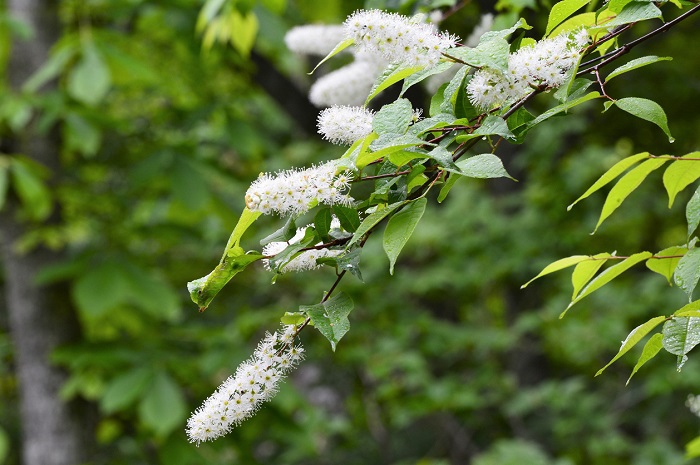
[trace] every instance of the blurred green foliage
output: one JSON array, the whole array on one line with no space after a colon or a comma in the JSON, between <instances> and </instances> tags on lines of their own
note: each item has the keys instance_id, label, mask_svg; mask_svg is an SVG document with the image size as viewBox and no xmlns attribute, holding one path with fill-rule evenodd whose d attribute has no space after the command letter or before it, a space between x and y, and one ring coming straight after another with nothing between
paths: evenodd
<instances>
[{"instance_id":1,"label":"blurred green foliage","mask_svg":"<svg viewBox=\"0 0 700 465\"><path fill-rule=\"evenodd\" d=\"M699 433L700 422L683 404L700 383L699 361L692 356L680 374L668 354L653 360L625 387L635 358L624 358L597 379L592 375L610 359L629 330L650 317L680 307L685 297L657 274L633 270L575 307L563 321L557 318L570 299L571 286L565 273L519 288L551 260L577 253L656 251L685 241L684 205L689 191L669 211L658 172L637 190L626 204L591 237L604 196L593 196L568 213L565 208L617 160L640 151L680 155L699 147L700 56L689 49L699 24L692 20L632 53L675 57L638 74L619 76L607 89L616 96L644 96L662 102L677 142L672 146L657 128L618 110L603 114L592 104L537 128L522 145L499 149L508 169L520 182L461 180L444 203L428 209L390 276L379 237L371 237L362 255L364 285L351 276L340 286L356 302L349 331L333 353L318 332L302 333L307 359L270 404L224 439L197 447L185 441L186 416L248 355L265 330L274 330L282 313L316 303L334 279L326 270L280 277L273 286L261 265L235 279L203 315L190 303L184 283L207 274L215 264L243 205L243 193L259 172L303 165L337 156L339 150L301 132L284 108L256 85L260 64L250 60L244 43L205 45L195 31L202 1L74 0L61 4L64 32L45 67L18 93L0 85L0 134L10 136L35 116L46 128L58 122L62 132L62 173L58 179L15 154L0 154L0 163L17 163L15 189L33 226L20 245L27 250L40 244L67 251L68 261L40 272L42 282L66 281L82 326L83 342L57 351L52 359L71 373L61 392L64 399L84 398L98 407L94 464L284 464L509 465L662 465L683 463L683 445ZM253 11L260 25L253 50L289 77L289 85L308 85L308 65L285 51L282 38L287 27L308 22L339 22L361 2L236 2L237 12ZM17 388L4 311L0 315L0 463L19 464ZM549 5L504 1L496 4L506 21L519 10L541 34ZM444 27L465 37L478 20L478 5L470 4L445 21ZM367 1L368 5L410 11L417 6L444 6L453 2ZM0 37L0 65L10 40L28 40L22 25L16 24ZM263 237L279 227L272 218L260 219L249 237ZM62 221L58 226L41 223L50 210L61 207ZM58 77L59 90L39 93L43 82ZM548 96L539 96L532 106L544 109Z\"/></svg>"}]
</instances>

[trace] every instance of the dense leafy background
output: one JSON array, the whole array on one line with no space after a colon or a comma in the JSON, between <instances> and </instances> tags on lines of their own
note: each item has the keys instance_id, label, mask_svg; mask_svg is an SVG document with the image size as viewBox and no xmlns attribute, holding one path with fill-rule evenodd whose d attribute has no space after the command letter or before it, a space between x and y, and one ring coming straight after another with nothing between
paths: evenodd
<instances>
[{"instance_id":1,"label":"dense leafy background","mask_svg":"<svg viewBox=\"0 0 700 465\"><path fill-rule=\"evenodd\" d=\"M261 22L253 57L221 42L204 51L195 29L201 2L190 0L170 2L75 0L62 5L64 33L53 54L60 90L39 95L31 87L21 94L0 86L0 130L7 135L20 131L31 113L61 126L63 170L55 190L29 186L25 215L37 225L21 244L28 249L40 243L67 250L70 260L41 274L45 281L66 280L83 329L82 343L56 351L53 359L72 373L61 394L91 400L97 413L95 464L219 464L223 463L330 464L619 464L682 464L684 444L697 435L700 422L683 404L700 383L698 360L692 357L680 374L671 355L657 357L625 388L634 359L624 359L596 379L592 375L611 358L630 329L656 315L681 307L685 296L656 275L636 269L576 306L562 321L557 317L568 303L571 290L566 273L519 288L551 260L577 253L656 251L685 241L684 197L670 210L657 172L591 237L604 195L593 196L568 213L565 208L616 160L640 151L681 155L699 147L700 56L691 50L699 22L694 19L632 52L675 58L618 78L606 89L616 97L650 97L664 104L676 142L672 146L658 128L615 109L601 115L598 101L538 127L523 145L500 148L508 170L520 181L461 181L441 206L433 201L390 276L379 237L371 238L361 256L365 285L351 276L341 286L355 301L350 330L333 354L326 340L311 330L301 334L309 356L271 404L227 437L197 448L185 442L184 423L188 415L250 352L265 330L275 329L282 313L316 302L334 278L328 269L279 279L273 286L261 265L238 276L202 315L189 300L184 284L211 271L243 206L243 193L258 173L337 157L338 149L303 131L316 117L309 111L301 122L257 84L275 68L288 78L286 86L308 86L310 63L286 52L281 38L288 27L313 21L340 22L362 2L238 2L242 12L251 7ZM18 464L19 431L12 349L3 310L0 314L0 463ZM503 1L498 4L506 25L520 8L539 35L545 30L547 3ZM444 25L464 37L490 4L464 7ZM244 248L280 227L273 218L258 220ZM46 205L62 206L62 225L43 226ZM369 1L368 6L402 7L406 13L415 2ZM29 40L20 24L8 29L14 40ZM532 105L541 109L551 104L551 96L542 95ZM11 36L2 35L1 58ZM23 161L33 174L43 171Z\"/></svg>"}]
</instances>

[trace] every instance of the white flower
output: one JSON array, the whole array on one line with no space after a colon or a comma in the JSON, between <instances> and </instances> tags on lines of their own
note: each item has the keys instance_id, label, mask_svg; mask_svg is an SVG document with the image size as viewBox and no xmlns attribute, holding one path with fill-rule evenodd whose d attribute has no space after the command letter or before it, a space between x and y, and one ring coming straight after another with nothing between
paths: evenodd
<instances>
[{"instance_id":1,"label":"white flower","mask_svg":"<svg viewBox=\"0 0 700 465\"><path fill-rule=\"evenodd\" d=\"M700 416L700 396L695 396L691 394L690 396L689 394L686 403L686 405L692 413L696 415L696 416Z\"/></svg>"},{"instance_id":2,"label":"white flower","mask_svg":"<svg viewBox=\"0 0 700 465\"><path fill-rule=\"evenodd\" d=\"M318 249L304 251L284 265L279 271L282 273L293 271L301 272L320 268L322 265L316 263L316 259L339 256L343 250ZM302 228L298 228L294 237L287 242L270 242L262 249L262 254L266 256L273 256L278 254L285 250L288 246L298 243L304 237L306 230L310 225L308 225ZM334 215L331 225L331 229L340 227L339 221ZM271 270L269 259L266 258L262 260L264 266L267 270ZM315 245L320 245L323 243L319 243Z\"/></svg>"},{"instance_id":3,"label":"white flower","mask_svg":"<svg viewBox=\"0 0 700 465\"><path fill-rule=\"evenodd\" d=\"M345 33L343 25L305 25L295 27L289 30L285 35L284 39L288 49L294 52L303 54L324 56L331 52L339 42L343 41Z\"/></svg>"},{"instance_id":4,"label":"white flower","mask_svg":"<svg viewBox=\"0 0 700 465\"><path fill-rule=\"evenodd\" d=\"M392 63L396 62L413 66L431 66L437 64L443 51L455 45L458 39L454 36L439 32L434 25L420 22L422 18L413 19L394 13L387 13L380 10L358 10L347 18L344 24L346 32L346 37L353 39L356 46L363 50L379 54Z\"/></svg>"},{"instance_id":5,"label":"white flower","mask_svg":"<svg viewBox=\"0 0 700 465\"><path fill-rule=\"evenodd\" d=\"M308 211L311 203L315 200L320 204L331 205L339 204L344 205L352 204L353 200L349 195L345 179L352 176L351 171L340 169L341 180L339 182L335 172L339 170L336 160L306 169L293 169L279 172L275 174L264 173L260 175L258 179L252 183L245 196L246 206L252 211L258 211L264 214L276 213L280 215L299 214Z\"/></svg>"},{"instance_id":6,"label":"white flower","mask_svg":"<svg viewBox=\"0 0 700 465\"><path fill-rule=\"evenodd\" d=\"M317 125L319 134L332 143L340 145L351 145L358 140L368 135L372 132L372 125L374 114L372 111L358 106L333 106L320 112Z\"/></svg>"},{"instance_id":7,"label":"white flower","mask_svg":"<svg viewBox=\"0 0 700 465\"><path fill-rule=\"evenodd\" d=\"M239 365L235 375L229 378L192 414L187 423L186 432L190 442L199 443L215 439L225 434L255 413L263 402L270 400L277 391L279 383L303 358L303 347L293 345L296 328L293 324L283 327L282 333L267 334L250 359ZM265 355L270 352L279 353L278 357L270 358Z\"/></svg>"},{"instance_id":8,"label":"white flower","mask_svg":"<svg viewBox=\"0 0 700 465\"><path fill-rule=\"evenodd\" d=\"M371 54L358 54L353 62L321 77L311 87L309 93L309 100L317 107L327 107L333 105L349 105L354 106L363 104L378 76L387 64L383 59L379 60L371 58Z\"/></svg>"}]
</instances>

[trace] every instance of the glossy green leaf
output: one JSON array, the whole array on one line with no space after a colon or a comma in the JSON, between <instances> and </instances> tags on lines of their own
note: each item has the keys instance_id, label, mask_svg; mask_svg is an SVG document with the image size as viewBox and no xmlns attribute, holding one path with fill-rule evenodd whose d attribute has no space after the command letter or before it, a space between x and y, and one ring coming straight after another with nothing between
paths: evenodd
<instances>
[{"instance_id":1,"label":"glossy green leaf","mask_svg":"<svg viewBox=\"0 0 700 465\"><path fill-rule=\"evenodd\" d=\"M330 231L332 220L332 214L330 208L321 208L317 213L314 218L314 226L316 231L324 242L327 242L329 238L328 233Z\"/></svg>"},{"instance_id":2,"label":"glossy green leaf","mask_svg":"<svg viewBox=\"0 0 700 465\"><path fill-rule=\"evenodd\" d=\"M487 32L482 38L479 44L475 48L465 47L460 47L446 50L445 54L448 58L452 57L473 67L486 67L498 70L504 73L508 71L508 65L509 43L503 38L496 34L488 35Z\"/></svg>"},{"instance_id":3,"label":"glossy green leaf","mask_svg":"<svg viewBox=\"0 0 700 465\"><path fill-rule=\"evenodd\" d=\"M684 246L675 246L664 249L658 252L655 256L674 256L678 255L679 257L663 259L650 258L646 263L647 268L665 277L670 284L681 255L684 255L688 249Z\"/></svg>"},{"instance_id":4,"label":"glossy green leaf","mask_svg":"<svg viewBox=\"0 0 700 465\"><path fill-rule=\"evenodd\" d=\"M675 311L673 315L680 317L700 317L700 300L696 300L687 304L681 308Z\"/></svg>"},{"instance_id":5,"label":"glossy green leaf","mask_svg":"<svg viewBox=\"0 0 700 465\"><path fill-rule=\"evenodd\" d=\"M293 215L288 218L283 226L279 229L267 236L260 240L260 245L264 246L272 242L286 242L293 238L296 234L297 230L295 219Z\"/></svg>"},{"instance_id":6,"label":"glossy green leaf","mask_svg":"<svg viewBox=\"0 0 700 465\"><path fill-rule=\"evenodd\" d=\"M354 233L353 237L348 244L347 248L358 242L362 237L396 209L403 205L406 202L396 202L373 212L365 218Z\"/></svg>"},{"instance_id":7,"label":"glossy green leaf","mask_svg":"<svg viewBox=\"0 0 700 465\"><path fill-rule=\"evenodd\" d=\"M153 373L149 368L139 367L126 372L115 378L108 383L100 400L100 407L107 415L124 409L134 403L142 394L153 377Z\"/></svg>"},{"instance_id":8,"label":"glossy green leaf","mask_svg":"<svg viewBox=\"0 0 700 465\"><path fill-rule=\"evenodd\" d=\"M375 147L383 147L373 151L360 154L355 162L357 168L362 169L370 163L378 159L403 150L410 147L414 147L426 144L432 145L417 137L412 135L401 135L397 137L390 137L395 135L385 134L383 138L378 139L374 141Z\"/></svg>"},{"instance_id":9,"label":"glossy green leaf","mask_svg":"<svg viewBox=\"0 0 700 465\"><path fill-rule=\"evenodd\" d=\"M631 170L620 179L611 190L607 196L598 221L594 231L595 232L599 227L622 203L644 180L650 173L659 168L668 160L656 158L648 160Z\"/></svg>"},{"instance_id":10,"label":"glossy green leaf","mask_svg":"<svg viewBox=\"0 0 700 465\"><path fill-rule=\"evenodd\" d=\"M346 207L341 205L333 205L333 211L340 222L343 229L349 232L355 232L360 225L360 221L358 213L356 209L350 207Z\"/></svg>"},{"instance_id":11,"label":"glossy green leaf","mask_svg":"<svg viewBox=\"0 0 700 465\"><path fill-rule=\"evenodd\" d=\"M449 193L459 179L464 176L455 173L451 173L442 187L438 195L437 199L438 203L442 203L446 198Z\"/></svg>"},{"instance_id":12,"label":"glossy green leaf","mask_svg":"<svg viewBox=\"0 0 700 465\"><path fill-rule=\"evenodd\" d=\"M605 83L618 76L630 71L661 61L667 61L672 60L672 57L661 57L651 55L653 56L646 56L632 60L625 64L617 68L610 73L608 75L605 79Z\"/></svg>"},{"instance_id":13,"label":"glossy green leaf","mask_svg":"<svg viewBox=\"0 0 700 465\"><path fill-rule=\"evenodd\" d=\"M513 139L514 137L505 120L499 116L489 115L484 119L479 127L474 131L473 135L479 136L496 135L509 139Z\"/></svg>"},{"instance_id":14,"label":"glossy green leaf","mask_svg":"<svg viewBox=\"0 0 700 465\"><path fill-rule=\"evenodd\" d=\"M658 316L648 321L632 330L624 341L623 341L619 350L615 357L596 373L595 376L599 376L604 370L630 350L650 332L665 320L666 316Z\"/></svg>"},{"instance_id":15,"label":"glossy green leaf","mask_svg":"<svg viewBox=\"0 0 700 465\"><path fill-rule=\"evenodd\" d=\"M602 253L594 255L587 260L577 264L572 274L572 283L573 287L572 300L578 295L581 290L595 275L598 271L607 261L607 259L611 257L611 254L607 253Z\"/></svg>"},{"instance_id":16,"label":"glossy green leaf","mask_svg":"<svg viewBox=\"0 0 700 465\"><path fill-rule=\"evenodd\" d=\"M298 326L304 323L307 317L306 313L298 312L286 312L280 319L281 324L286 325L294 325Z\"/></svg>"},{"instance_id":17,"label":"glossy green leaf","mask_svg":"<svg viewBox=\"0 0 700 465\"><path fill-rule=\"evenodd\" d=\"M647 259L653 255L649 252L640 252L635 254L634 254L615 265L608 268L601 273L586 286L575 299L571 301L567 308L560 316L561 319L570 308L581 300L610 282L617 277L638 263Z\"/></svg>"},{"instance_id":18,"label":"glossy green leaf","mask_svg":"<svg viewBox=\"0 0 700 465\"><path fill-rule=\"evenodd\" d=\"M383 134L404 134L414 117L411 102L406 99L400 98L394 102L383 106L375 115L372 121L372 127L374 132L381 136Z\"/></svg>"},{"instance_id":19,"label":"glossy green leaf","mask_svg":"<svg viewBox=\"0 0 700 465\"><path fill-rule=\"evenodd\" d=\"M262 212L256 211L252 211L245 207L241 214L237 223L229 238L225 249L224 256L227 254L230 249L239 247L242 237L246 231L260 216Z\"/></svg>"},{"instance_id":20,"label":"glossy green leaf","mask_svg":"<svg viewBox=\"0 0 700 465\"><path fill-rule=\"evenodd\" d=\"M344 50L351 45L354 44L354 40L351 38L349 38L344 40L335 46L331 52L319 62L309 74L310 75L314 73L318 67L331 58Z\"/></svg>"},{"instance_id":21,"label":"glossy green leaf","mask_svg":"<svg viewBox=\"0 0 700 465\"><path fill-rule=\"evenodd\" d=\"M412 86L433 75L439 74L444 72L450 69L450 68L456 64L453 62L441 62L436 65L427 68L417 72L407 77L404 81L402 89L399 95L401 97Z\"/></svg>"},{"instance_id":22,"label":"glossy green leaf","mask_svg":"<svg viewBox=\"0 0 700 465\"><path fill-rule=\"evenodd\" d=\"M664 133L668 136L669 142L674 142L675 139L672 136L669 129L666 115L662 107L657 103L648 99L632 97L616 100L614 103L617 107L635 116L655 124L664 131Z\"/></svg>"},{"instance_id":23,"label":"glossy green leaf","mask_svg":"<svg viewBox=\"0 0 700 465\"><path fill-rule=\"evenodd\" d=\"M471 68L463 66L450 81L444 89L442 93L442 100L439 107L438 107L432 103L437 103L432 101L430 111L431 116L437 114L455 114L454 105L456 96L460 89L464 87L465 80L467 76L467 73Z\"/></svg>"},{"instance_id":24,"label":"glossy green leaf","mask_svg":"<svg viewBox=\"0 0 700 465\"><path fill-rule=\"evenodd\" d=\"M700 343L700 318L688 317L677 317L667 321L664 325L663 330L663 347L669 352L677 356L677 369L680 371L688 358L686 354Z\"/></svg>"},{"instance_id":25,"label":"glossy green leaf","mask_svg":"<svg viewBox=\"0 0 700 465\"><path fill-rule=\"evenodd\" d=\"M383 238L383 247L390 261L390 274L393 274L395 263L401 251L412 234L423 215L427 204L427 199L423 197L409 203L400 211L392 216L387 224Z\"/></svg>"},{"instance_id":26,"label":"glossy green leaf","mask_svg":"<svg viewBox=\"0 0 700 465\"><path fill-rule=\"evenodd\" d=\"M160 372L155 377L150 387L139 405L139 418L143 423L156 433L157 436L164 437L176 429L181 427L187 414L186 405L181 390L172 378L166 372Z\"/></svg>"},{"instance_id":27,"label":"glossy green leaf","mask_svg":"<svg viewBox=\"0 0 700 465\"><path fill-rule=\"evenodd\" d=\"M594 91L573 100L571 100L552 108L536 117L525 126L529 129L558 114L567 112L574 107L589 101L600 97L600 92Z\"/></svg>"},{"instance_id":28,"label":"glossy green leaf","mask_svg":"<svg viewBox=\"0 0 700 465\"><path fill-rule=\"evenodd\" d=\"M663 177L663 183L667 191L669 198L669 207L670 209L677 194L695 181L700 178L700 161L692 160L682 160L686 158L697 159L700 157L700 152L693 152L683 156L681 160L677 160L672 163L665 171Z\"/></svg>"},{"instance_id":29,"label":"glossy green leaf","mask_svg":"<svg viewBox=\"0 0 700 465\"><path fill-rule=\"evenodd\" d=\"M325 257L317 260L317 263L322 264L326 264L335 267L339 273L344 271L348 271L356 277L362 282L364 282L359 265L361 256L362 248L358 247L355 247L342 254L337 256Z\"/></svg>"},{"instance_id":30,"label":"glossy green leaf","mask_svg":"<svg viewBox=\"0 0 700 465\"><path fill-rule=\"evenodd\" d=\"M587 260L590 260L590 256L584 255L576 255L560 259L548 265L537 275L529 281L522 285L521 288L522 289L526 288L530 283L539 278L545 275L570 267Z\"/></svg>"},{"instance_id":31,"label":"glossy green leaf","mask_svg":"<svg viewBox=\"0 0 700 465\"><path fill-rule=\"evenodd\" d=\"M687 233L689 237L694 233L700 223L700 187L698 187L686 206L686 218L688 225L688 231Z\"/></svg>"},{"instance_id":32,"label":"glossy green leaf","mask_svg":"<svg viewBox=\"0 0 700 465\"><path fill-rule=\"evenodd\" d=\"M626 384L627 386L632 378L643 365L657 355L663 346L662 342L663 338L663 333L657 333L652 336L647 342L644 347L642 353L634 367L632 372L627 380Z\"/></svg>"},{"instance_id":33,"label":"glossy green leaf","mask_svg":"<svg viewBox=\"0 0 700 465\"><path fill-rule=\"evenodd\" d=\"M456 173L465 176L475 178L498 178L505 177L513 179L505 169L500 158L492 154L483 154L473 156L469 158L461 160L456 163L459 169ZM453 169L445 167L446 170L450 171Z\"/></svg>"},{"instance_id":34,"label":"glossy green leaf","mask_svg":"<svg viewBox=\"0 0 700 465\"><path fill-rule=\"evenodd\" d=\"M681 258L676 267L674 274L674 283L684 291L688 295L689 301L692 300L692 294L700 278L700 248L695 247L687 251L687 253Z\"/></svg>"},{"instance_id":35,"label":"glossy green leaf","mask_svg":"<svg viewBox=\"0 0 700 465\"><path fill-rule=\"evenodd\" d=\"M604 25L608 28L656 18L662 18L662 12L651 2L640 0L638 1L633 1L624 6L618 15L609 22Z\"/></svg>"},{"instance_id":36,"label":"glossy green leaf","mask_svg":"<svg viewBox=\"0 0 700 465\"><path fill-rule=\"evenodd\" d=\"M352 300L347 294L340 292L327 301L311 306L300 306L300 311L306 313L310 318L313 324L330 343L333 351L335 351L337 344L340 340L348 331L350 327L350 323L347 317L354 307Z\"/></svg>"},{"instance_id":37,"label":"glossy green leaf","mask_svg":"<svg viewBox=\"0 0 700 465\"><path fill-rule=\"evenodd\" d=\"M82 55L80 60L75 67L71 70L67 80L67 91L70 96L82 103L91 106L95 106L105 97L111 86L111 77L109 69L95 46L90 44L83 47Z\"/></svg>"},{"instance_id":38,"label":"glossy green leaf","mask_svg":"<svg viewBox=\"0 0 700 465\"><path fill-rule=\"evenodd\" d=\"M394 84L423 69L423 66L412 67L399 64L395 64L389 66L377 79L372 88L365 102L365 106L377 95L382 91Z\"/></svg>"},{"instance_id":39,"label":"glossy green leaf","mask_svg":"<svg viewBox=\"0 0 700 465\"><path fill-rule=\"evenodd\" d=\"M546 28L545 35L549 35L551 31L574 13L589 3L590 3L590 0L562 0L552 6L549 16Z\"/></svg>"},{"instance_id":40,"label":"glossy green leaf","mask_svg":"<svg viewBox=\"0 0 700 465\"><path fill-rule=\"evenodd\" d=\"M574 205L606 185L621 174L630 167L644 159L649 159L649 152L644 152L623 159L618 162L607 171L582 195L566 208L570 211Z\"/></svg>"}]
</instances>

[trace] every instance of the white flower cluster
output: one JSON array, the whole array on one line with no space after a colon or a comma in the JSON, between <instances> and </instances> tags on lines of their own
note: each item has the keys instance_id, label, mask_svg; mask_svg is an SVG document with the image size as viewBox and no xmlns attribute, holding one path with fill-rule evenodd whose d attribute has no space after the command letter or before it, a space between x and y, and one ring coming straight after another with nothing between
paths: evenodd
<instances>
[{"instance_id":1,"label":"white flower cluster","mask_svg":"<svg viewBox=\"0 0 700 465\"><path fill-rule=\"evenodd\" d=\"M441 53L447 49L456 45L458 38L446 33L440 33L434 25L421 22L423 18L414 19L394 13L387 13L380 10L358 10L347 18L344 24L346 32L346 37L353 39L356 46L373 53L381 55L390 63L400 63L413 66L431 66L437 64L441 57Z\"/></svg>"},{"instance_id":2,"label":"white flower cluster","mask_svg":"<svg viewBox=\"0 0 700 465\"><path fill-rule=\"evenodd\" d=\"M328 257L335 257L341 254L342 250L319 249L317 250L307 250L302 252L297 256L286 264L280 270L281 273L292 272L299 272L317 269L323 266L316 263L317 259ZM287 242L272 242L267 244L262 250L262 254L266 256L273 256L278 254L285 250L288 246L298 243L304 236L308 226L302 228L298 228L294 237ZM340 228L340 221L334 216L331 225L331 229ZM269 271L271 270L269 259L263 259L262 261L265 268ZM315 245L322 245L320 243Z\"/></svg>"},{"instance_id":3,"label":"white flower cluster","mask_svg":"<svg viewBox=\"0 0 700 465\"><path fill-rule=\"evenodd\" d=\"M345 33L342 25L305 25L295 27L289 30L286 34L284 40L288 49L294 52L303 54L324 56L331 52L336 45L344 39Z\"/></svg>"},{"instance_id":4,"label":"white flower cluster","mask_svg":"<svg viewBox=\"0 0 700 465\"><path fill-rule=\"evenodd\" d=\"M499 105L503 106L514 102L530 93L534 87L544 85L550 88L556 88L563 83L568 70L575 65L580 55L580 50L588 41L588 33L582 28L572 37L562 34L553 38L543 40L530 47L525 47L510 55L508 61L508 72L505 74L489 68L482 68L475 73L467 87L469 98L474 106L482 110L487 110Z\"/></svg>"},{"instance_id":5,"label":"white flower cluster","mask_svg":"<svg viewBox=\"0 0 700 465\"><path fill-rule=\"evenodd\" d=\"M387 61L383 57L368 53L357 52L353 62L327 74L318 79L311 87L309 93L309 100L318 108L334 105L346 105L355 106L363 104L377 78L387 65Z\"/></svg>"},{"instance_id":6,"label":"white flower cluster","mask_svg":"<svg viewBox=\"0 0 700 465\"><path fill-rule=\"evenodd\" d=\"M282 216L293 214L300 214L308 211L313 200L326 205L350 205L354 201L348 193L352 176L352 172L346 169L337 174L338 169L338 161L332 161L306 169L294 169L282 171L274 174L266 173L262 174L251 185L247 191L245 197L246 206L252 211L258 211L264 214L276 213Z\"/></svg>"},{"instance_id":7,"label":"white flower cluster","mask_svg":"<svg viewBox=\"0 0 700 465\"><path fill-rule=\"evenodd\" d=\"M696 396L691 394L687 397L686 405L693 414L700 417L700 395Z\"/></svg>"},{"instance_id":8,"label":"white flower cluster","mask_svg":"<svg viewBox=\"0 0 700 465\"><path fill-rule=\"evenodd\" d=\"M186 432L190 442L199 443L215 439L228 433L233 427L237 426L244 420L254 415L262 403L271 399L277 392L279 383L303 358L303 347L293 345L296 328L293 324L284 327L280 333L267 334L264 340L260 342L252 357L238 367L234 376L229 377L192 415L187 422Z\"/></svg>"},{"instance_id":9,"label":"white flower cluster","mask_svg":"<svg viewBox=\"0 0 700 465\"><path fill-rule=\"evenodd\" d=\"M354 106L333 106L320 112L317 121L318 132L327 140L334 144L343 145L351 145L358 140L368 135L372 132L372 125L374 114L372 111L362 107Z\"/></svg>"}]
</instances>

